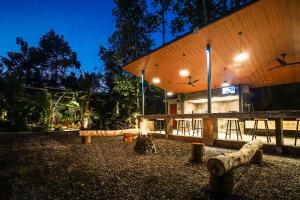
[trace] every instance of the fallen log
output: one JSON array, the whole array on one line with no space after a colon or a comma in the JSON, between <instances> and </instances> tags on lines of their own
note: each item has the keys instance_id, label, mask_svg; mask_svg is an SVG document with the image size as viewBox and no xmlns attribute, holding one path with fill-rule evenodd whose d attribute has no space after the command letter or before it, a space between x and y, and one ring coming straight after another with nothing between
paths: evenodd
<instances>
[{"instance_id":1,"label":"fallen log","mask_svg":"<svg viewBox=\"0 0 300 200\"><path fill-rule=\"evenodd\" d=\"M212 199L228 199L232 196L234 183L234 176L233 169L239 166L247 164L251 162L253 163L262 164L262 151L258 149L260 149L263 144L260 140L254 140L244 145L239 151L222 155L217 156L208 160L207 166L210 173L209 186L212 197Z\"/></svg>"},{"instance_id":2,"label":"fallen log","mask_svg":"<svg viewBox=\"0 0 300 200\"><path fill-rule=\"evenodd\" d=\"M221 176L225 174L227 172L241 165L242 165L246 164L250 162L252 158L256 153L262 146L263 145L262 141L258 140L254 140L245 144L239 151L222 155L209 159L207 165L208 169L213 176Z\"/></svg>"},{"instance_id":3,"label":"fallen log","mask_svg":"<svg viewBox=\"0 0 300 200\"><path fill-rule=\"evenodd\" d=\"M84 136L115 136L121 136L125 133L139 134L140 133L140 129L126 129L122 130L85 130L79 131L79 136L83 137Z\"/></svg>"}]
</instances>

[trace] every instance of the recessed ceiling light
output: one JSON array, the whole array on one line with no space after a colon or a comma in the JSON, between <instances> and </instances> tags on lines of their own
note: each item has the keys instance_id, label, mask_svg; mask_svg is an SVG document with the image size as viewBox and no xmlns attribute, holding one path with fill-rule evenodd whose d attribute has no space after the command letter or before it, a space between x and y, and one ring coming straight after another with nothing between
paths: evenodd
<instances>
[{"instance_id":1,"label":"recessed ceiling light","mask_svg":"<svg viewBox=\"0 0 300 200\"><path fill-rule=\"evenodd\" d=\"M159 84L160 83L160 79L158 77L154 77L152 80L153 84Z\"/></svg>"},{"instance_id":2,"label":"recessed ceiling light","mask_svg":"<svg viewBox=\"0 0 300 200\"><path fill-rule=\"evenodd\" d=\"M186 69L182 69L179 71L179 75L183 77L185 77L189 76L189 71Z\"/></svg>"},{"instance_id":3,"label":"recessed ceiling light","mask_svg":"<svg viewBox=\"0 0 300 200\"><path fill-rule=\"evenodd\" d=\"M173 96L173 92L169 91L167 92L167 96Z\"/></svg>"}]
</instances>

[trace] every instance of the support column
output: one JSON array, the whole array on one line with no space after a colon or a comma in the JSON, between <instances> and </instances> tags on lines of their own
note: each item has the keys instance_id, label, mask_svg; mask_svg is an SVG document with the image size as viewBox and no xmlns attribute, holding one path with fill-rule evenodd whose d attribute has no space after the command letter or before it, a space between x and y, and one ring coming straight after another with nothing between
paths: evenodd
<instances>
[{"instance_id":1,"label":"support column","mask_svg":"<svg viewBox=\"0 0 300 200\"><path fill-rule=\"evenodd\" d=\"M281 118L277 118L279 119L275 119L275 128L276 144L276 154L282 154L282 148L284 144L283 127L283 119Z\"/></svg>"},{"instance_id":2,"label":"support column","mask_svg":"<svg viewBox=\"0 0 300 200\"><path fill-rule=\"evenodd\" d=\"M216 118L212 118L208 117L210 118L203 118L203 140L206 146L207 145L213 146L214 144L214 140L218 138L218 119Z\"/></svg>"},{"instance_id":3,"label":"support column","mask_svg":"<svg viewBox=\"0 0 300 200\"><path fill-rule=\"evenodd\" d=\"M211 51L210 44L208 44L206 49L207 63L207 88L208 86L207 92L207 96L208 100L207 105L208 107L207 112L210 113L211 113Z\"/></svg>"},{"instance_id":4,"label":"support column","mask_svg":"<svg viewBox=\"0 0 300 200\"><path fill-rule=\"evenodd\" d=\"M168 138L170 134L171 136L173 132L173 118L168 118L166 119L165 120L165 137Z\"/></svg>"},{"instance_id":5,"label":"support column","mask_svg":"<svg viewBox=\"0 0 300 200\"><path fill-rule=\"evenodd\" d=\"M145 114L144 110L145 106L145 101L144 86L144 70L142 70L141 76L141 80L142 94L142 116L146 115Z\"/></svg>"}]
</instances>

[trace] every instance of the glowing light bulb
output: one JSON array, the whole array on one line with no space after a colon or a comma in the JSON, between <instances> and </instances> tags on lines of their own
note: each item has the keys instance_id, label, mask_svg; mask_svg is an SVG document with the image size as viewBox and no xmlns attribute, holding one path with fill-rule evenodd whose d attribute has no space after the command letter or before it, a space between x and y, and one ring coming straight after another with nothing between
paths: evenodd
<instances>
[{"instance_id":1,"label":"glowing light bulb","mask_svg":"<svg viewBox=\"0 0 300 200\"><path fill-rule=\"evenodd\" d=\"M173 94L173 92L169 91L167 92L167 96L172 96Z\"/></svg>"},{"instance_id":2,"label":"glowing light bulb","mask_svg":"<svg viewBox=\"0 0 300 200\"><path fill-rule=\"evenodd\" d=\"M237 62L242 62L249 58L249 54L246 52L243 52L239 53L239 54L235 56L234 60Z\"/></svg>"},{"instance_id":3,"label":"glowing light bulb","mask_svg":"<svg viewBox=\"0 0 300 200\"><path fill-rule=\"evenodd\" d=\"M189 71L186 69L182 69L179 71L179 75L183 77L185 77L189 76Z\"/></svg>"},{"instance_id":4,"label":"glowing light bulb","mask_svg":"<svg viewBox=\"0 0 300 200\"><path fill-rule=\"evenodd\" d=\"M158 84L162 81L157 77L154 77L152 80L153 84Z\"/></svg>"}]
</instances>

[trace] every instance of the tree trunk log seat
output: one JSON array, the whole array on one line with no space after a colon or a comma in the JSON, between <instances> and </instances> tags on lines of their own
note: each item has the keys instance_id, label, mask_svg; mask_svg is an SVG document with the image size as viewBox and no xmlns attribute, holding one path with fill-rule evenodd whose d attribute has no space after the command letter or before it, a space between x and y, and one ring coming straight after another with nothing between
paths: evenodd
<instances>
[{"instance_id":1,"label":"tree trunk log seat","mask_svg":"<svg viewBox=\"0 0 300 200\"><path fill-rule=\"evenodd\" d=\"M133 136L130 137L134 138L136 136L140 133L140 129L125 129L123 130L83 130L79 131L79 136L82 137L82 144L90 144L91 142L91 138L94 137L110 137L121 136L129 133Z\"/></svg>"},{"instance_id":2,"label":"tree trunk log seat","mask_svg":"<svg viewBox=\"0 0 300 200\"><path fill-rule=\"evenodd\" d=\"M238 167L244 165L251 163L258 164L262 164L262 157L263 153L260 149L263 145L262 141L258 140L254 140L245 144L240 150L235 152L217 156L208 160L207 167L210 173L210 181L209 185L211 193L215 199L230 198L233 192L234 181L234 176L233 169Z\"/></svg>"},{"instance_id":3,"label":"tree trunk log seat","mask_svg":"<svg viewBox=\"0 0 300 200\"><path fill-rule=\"evenodd\" d=\"M205 145L202 143L192 143L191 154L190 162L192 163L196 163L197 164L203 162L203 159L205 155Z\"/></svg>"}]
</instances>

